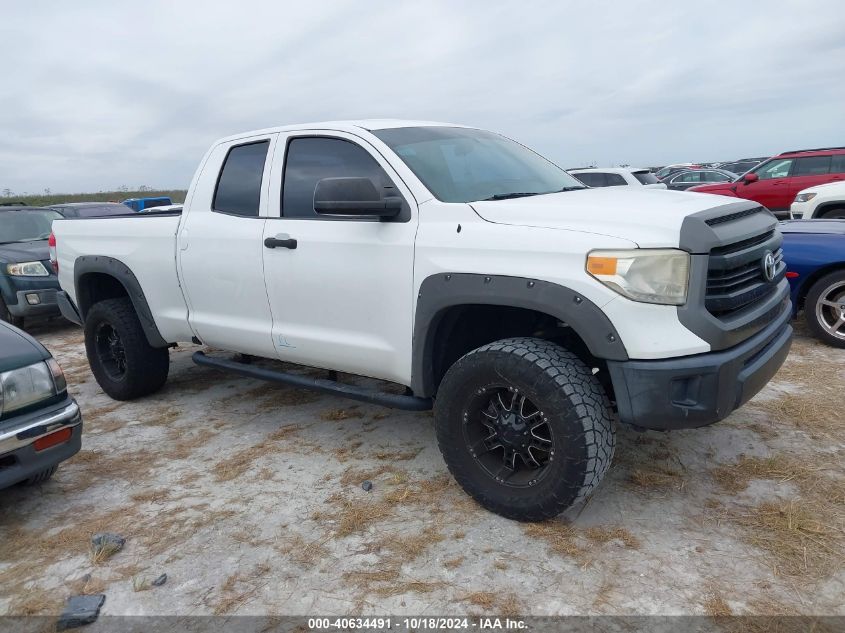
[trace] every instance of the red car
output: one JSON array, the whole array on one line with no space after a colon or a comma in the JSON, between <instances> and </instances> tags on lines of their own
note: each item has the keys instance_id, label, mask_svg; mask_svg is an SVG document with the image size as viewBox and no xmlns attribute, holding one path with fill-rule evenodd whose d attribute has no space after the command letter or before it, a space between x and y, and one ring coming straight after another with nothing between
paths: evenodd
<instances>
[{"instance_id":1,"label":"red car","mask_svg":"<svg viewBox=\"0 0 845 633\"><path fill-rule=\"evenodd\" d=\"M806 188L830 182L845 180L845 147L837 147L785 152L762 163L733 182L691 187L688 191L712 193L754 200L767 208L780 218L788 217L790 206L798 192Z\"/></svg>"}]
</instances>

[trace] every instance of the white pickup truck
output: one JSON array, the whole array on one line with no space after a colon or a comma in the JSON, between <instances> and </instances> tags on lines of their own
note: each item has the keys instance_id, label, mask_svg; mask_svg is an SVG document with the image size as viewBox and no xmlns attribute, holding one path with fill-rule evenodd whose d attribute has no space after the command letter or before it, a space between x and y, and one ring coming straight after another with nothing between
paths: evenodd
<instances>
[{"instance_id":1,"label":"white pickup truck","mask_svg":"<svg viewBox=\"0 0 845 633\"><path fill-rule=\"evenodd\" d=\"M625 188L590 189L528 148L495 133L455 125L399 121L357 121L288 126L240 134L215 142L203 159L189 188L183 211L54 223L53 258L63 290L57 299L65 317L84 325L87 355L98 384L114 399L130 399L156 392L167 379L169 346L191 341L224 350L371 377L407 387L404 395L391 388L378 391L330 379L308 378L217 355L193 354L196 363L408 410L434 407L438 441L447 465L462 487L488 509L518 520L544 520L585 498L600 482L615 452L615 423L662 430L703 426L722 419L758 392L785 361L791 341L789 294L775 218L752 201L675 192Z\"/></svg>"}]
</instances>

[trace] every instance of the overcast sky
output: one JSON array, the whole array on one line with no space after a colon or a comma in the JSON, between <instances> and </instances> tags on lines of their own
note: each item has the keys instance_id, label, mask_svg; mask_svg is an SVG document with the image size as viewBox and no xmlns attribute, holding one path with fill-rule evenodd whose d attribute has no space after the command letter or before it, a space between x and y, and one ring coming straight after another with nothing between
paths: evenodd
<instances>
[{"instance_id":1,"label":"overcast sky","mask_svg":"<svg viewBox=\"0 0 845 633\"><path fill-rule=\"evenodd\" d=\"M0 29L0 190L78 192L139 186L186 188L200 157L214 139L241 131L289 123L350 118L409 118L456 122L496 130L527 144L565 167L594 163L655 165L688 160L712 161L773 154L787 149L845 144L845 9L841 1L677 2L490 2L375 2L135 1L28 2L4 2Z\"/></svg>"}]
</instances>

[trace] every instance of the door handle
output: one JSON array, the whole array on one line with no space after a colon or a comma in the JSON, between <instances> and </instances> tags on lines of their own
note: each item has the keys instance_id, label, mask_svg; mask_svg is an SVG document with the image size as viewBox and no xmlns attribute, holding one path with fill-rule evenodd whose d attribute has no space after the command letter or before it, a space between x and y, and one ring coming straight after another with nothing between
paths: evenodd
<instances>
[{"instance_id":1,"label":"door handle","mask_svg":"<svg viewBox=\"0 0 845 633\"><path fill-rule=\"evenodd\" d=\"M264 240L265 247L272 249L279 247L284 248L293 249L297 249L297 240L285 235L286 236L281 236L274 237L269 237Z\"/></svg>"}]
</instances>

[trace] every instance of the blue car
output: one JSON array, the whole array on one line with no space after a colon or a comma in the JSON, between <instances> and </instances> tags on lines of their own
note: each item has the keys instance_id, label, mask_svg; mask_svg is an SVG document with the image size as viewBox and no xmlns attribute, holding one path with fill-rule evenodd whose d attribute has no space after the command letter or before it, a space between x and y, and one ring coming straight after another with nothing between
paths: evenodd
<instances>
[{"instance_id":1,"label":"blue car","mask_svg":"<svg viewBox=\"0 0 845 633\"><path fill-rule=\"evenodd\" d=\"M791 288L794 316L802 309L807 325L817 338L826 343L838 347L845 348L845 220L787 220L779 225L784 237L783 248L784 260L787 265L787 274Z\"/></svg>"}]
</instances>

